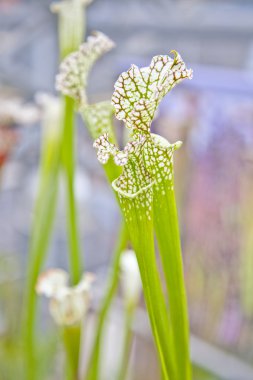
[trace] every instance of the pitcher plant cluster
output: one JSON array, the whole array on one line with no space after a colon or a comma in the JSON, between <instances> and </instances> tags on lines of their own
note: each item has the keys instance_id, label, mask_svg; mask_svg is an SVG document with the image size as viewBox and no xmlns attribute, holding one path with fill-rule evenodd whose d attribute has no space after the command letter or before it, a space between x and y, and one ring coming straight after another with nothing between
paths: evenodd
<instances>
[{"instance_id":1,"label":"pitcher plant cluster","mask_svg":"<svg viewBox=\"0 0 253 380\"><path fill-rule=\"evenodd\" d=\"M88 74L98 59L114 47L114 43L101 32L95 32L83 43L85 24L83 12L89 1L75 0L66 0L53 5L52 9L59 15L59 41L61 62L56 80L56 88L61 94L55 101L54 107L50 101L46 104L42 145L40 180L35 208L28 268L28 276L22 332L26 346L26 379L33 380L37 378L36 365L38 361L36 327L37 293L46 296L49 300L50 313L61 331L67 360L66 375L68 379L99 380L101 375L102 348L107 316L121 281L125 319L121 359L116 376L118 380L126 379L132 340L132 325L142 290L145 301L162 374L163 380L191 380L191 368L189 356L189 339L187 307L173 179L173 154L181 145L180 141L171 143L161 136L151 132L151 125L162 99L182 80L192 78L192 70L187 68L179 53L172 50L171 55L158 55L153 58L149 66L140 68L134 65L120 75L114 86L115 90L110 100L89 104L87 92ZM78 219L74 188L75 168L75 113L80 113L93 142L98 161L102 164L122 214L122 222L103 298L96 317L93 341L89 346L89 356L83 369L81 348L86 344L85 333L86 320L92 303L92 289L96 282L93 274L85 272L83 257L79 241ZM58 185L60 174L65 178L67 222L70 275L61 269L52 269L42 272L53 227ZM114 129L113 116L124 123L128 138L121 150ZM158 244L159 260L155 248L155 238ZM130 244L133 249L127 249Z\"/></svg>"}]
</instances>

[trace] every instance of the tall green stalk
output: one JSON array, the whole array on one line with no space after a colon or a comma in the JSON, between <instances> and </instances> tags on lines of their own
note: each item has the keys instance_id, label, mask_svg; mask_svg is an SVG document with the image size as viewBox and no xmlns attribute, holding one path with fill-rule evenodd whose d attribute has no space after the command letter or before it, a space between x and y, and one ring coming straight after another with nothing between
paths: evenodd
<instances>
[{"instance_id":1,"label":"tall green stalk","mask_svg":"<svg viewBox=\"0 0 253 380\"><path fill-rule=\"evenodd\" d=\"M65 97L64 102L65 105L64 110L64 117L62 141L62 162L65 174L66 187L67 217L67 227L69 246L69 255L71 278L73 284L77 284L79 281L83 270L78 229L77 214L74 188L75 172L75 160L74 156L75 152L74 145L75 128L74 117L74 102L70 97Z\"/></svg>"},{"instance_id":2,"label":"tall green stalk","mask_svg":"<svg viewBox=\"0 0 253 380\"><path fill-rule=\"evenodd\" d=\"M81 336L80 338L81 330L79 325L74 325L72 326L66 326L64 327L62 332L66 355L68 360L67 361L67 366L66 370L67 380L78 380L79 376L79 364L80 348L80 344Z\"/></svg>"},{"instance_id":3,"label":"tall green stalk","mask_svg":"<svg viewBox=\"0 0 253 380\"><path fill-rule=\"evenodd\" d=\"M108 314L110 308L118 286L119 278L120 258L123 251L126 247L128 239L127 231L125 223L122 223L115 249L113 256L113 261L110 273L108 277L108 282L107 287L103 301L100 309L98 313L98 317L95 330L96 332L88 364L87 372L85 375L85 380L95 380L99 379L100 367L100 361L101 345L103 337L104 328Z\"/></svg>"},{"instance_id":4,"label":"tall green stalk","mask_svg":"<svg viewBox=\"0 0 253 380\"><path fill-rule=\"evenodd\" d=\"M152 214L147 213L146 202L150 202L150 194L151 190L148 189L147 198L145 192L133 199L121 198L121 203L125 216L130 238L136 254L142 281L144 296L157 349L163 371L164 379L176 379L176 374L171 342L171 331L169 323L168 315L157 265L154 247L153 224L153 219Z\"/></svg>"},{"instance_id":5,"label":"tall green stalk","mask_svg":"<svg viewBox=\"0 0 253 380\"><path fill-rule=\"evenodd\" d=\"M189 358L189 331L187 307L181 251L176 207L174 191L167 179L160 184L163 191L158 194L154 190L154 224L165 277L168 292L169 312L174 344L179 379L184 379L186 380L191 378L191 366Z\"/></svg>"},{"instance_id":6,"label":"tall green stalk","mask_svg":"<svg viewBox=\"0 0 253 380\"><path fill-rule=\"evenodd\" d=\"M39 273L44 262L46 249L47 250L51 234L55 212L55 208L57 196L57 185L54 180L47 181L46 180L42 197L39 196L37 211L35 214L36 222L36 228L34 228L32 234L33 238L30 244L30 248L28 256L29 263L28 267L27 282L26 289L29 291L25 297L24 304L26 305L25 314L23 327L24 351L26 354L26 372L27 380L36 380L36 349L34 345L36 312L36 303L37 297L35 291L35 287ZM42 238L41 231L44 232Z\"/></svg>"},{"instance_id":7,"label":"tall green stalk","mask_svg":"<svg viewBox=\"0 0 253 380\"><path fill-rule=\"evenodd\" d=\"M77 284L80 279L82 271L83 271L78 227L77 210L75 196L75 189L74 185L75 177L75 101L66 95L62 99L64 106L64 115L62 137L62 164L65 176L67 213L67 228L69 248L69 256L71 279L73 284ZM85 3L81 0L67 0L53 6L53 10L57 12L59 20L58 25L59 36L60 58L62 61L70 54L76 50L83 41L85 29L85 22L84 7Z\"/></svg>"},{"instance_id":8,"label":"tall green stalk","mask_svg":"<svg viewBox=\"0 0 253 380\"><path fill-rule=\"evenodd\" d=\"M73 99L67 96L63 96L62 101L64 110L63 123L61 160L65 178L65 182L67 211L67 226L69 259L71 279L72 284L75 285L80 281L82 273L84 270L84 264L80 246L80 240L78 228L78 221L75 193L75 103ZM83 41L85 30L85 7L90 2L81 0L68 0L54 5L53 10L59 13L59 23L58 25L59 37L60 57L62 61L70 54L76 50ZM65 349L69 370L68 375L70 380L75 380L78 378L79 358L79 353L81 342L81 324L74 327L66 327L63 333Z\"/></svg>"}]
</instances>

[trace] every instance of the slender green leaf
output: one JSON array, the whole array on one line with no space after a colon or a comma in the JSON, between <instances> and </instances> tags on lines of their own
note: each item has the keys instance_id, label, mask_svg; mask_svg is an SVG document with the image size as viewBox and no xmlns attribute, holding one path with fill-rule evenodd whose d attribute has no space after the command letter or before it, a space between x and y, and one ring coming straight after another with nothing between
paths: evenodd
<instances>
[{"instance_id":1,"label":"slender green leaf","mask_svg":"<svg viewBox=\"0 0 253 380\"><path fill-rule=\"evenodd\" d=\"M108 282L107 287L103 301L100 309L98 314L98 318L95 331L96 332L93 345L91 351L87 372L85 376L85 380L97 380L99 377L100 367L99 369L100 359L101 345L103 338L104 327L106 322L106 319L118 286L119 278L120 257L127 244L128 236L125 223L122 223L121 229L119 235L116 245L115 251L113 255L113 261L112 265L111 272L108 277Z\"/></svg>"},{"instance_id":2,"label":"slender green leaf","mask_svg":"<svg viewBox=\"0 0 253 380\"><path fill-rule=\"evenodd\" d=\"M161 184L162 192L158 194L154 191L154 222L157 239L167 286L169 306L169 313L173 337L177 363L178 375L180 379L191 379L191 369L189 351L189 333L187 305L184 282L184 278L179 234L178 227L177 214L174 193L174 191L167 179Z\"/></svg>"},{"instance_id":3,"label":"slender green leaf","mask_svg":"<svg viewBox=\"0 0 253 380\"><path fill-rule=\"evenodd\" d=\"M62 139L62 162L65 174L67 203L67 227L69 246L69 258L71 273L71 277L73 284L77 284L80 280L83 269L83 263L80 246L77 215L77 208L75 198L75 190L74 186L75 174L75 159L74 155L75 151L74 146L75 143L74 138L75 134L74 111L74 100L66 96L65 100L63 132Z\"/></svg>"},{"instance_id":4,"label":"slender green leaf","mask_svg":"<svg viewBox=\"0 0 253 380\"><path fill-rule=\"evenodd\" d=\"M121 197L121 204L125 216L131 242L136 253L142 280L144 296L157 349L163 371L164 379L176 379L176 373L171 341L171 333L165 300L156 261L154 246L152 211L147 211L146 203L150 203L150 199L152 190L149 190L142 193L135 198L131 199Z\"/></svg>"},{"instance_id":5,"label":"slender green leaf","mask_svg":"<svg viewBox=\"0 0 253 380\"><path fill-rule=\"evenodd\" d=\"M64 327L62 332L63 336L63 340L65 348L67 358L68 366L67 370L69 373L69 379L72 380L78 380L79 364L80 347L81 333L81 327L78 323L77 325L69 326Z\"/></svg>"}]
</instances>

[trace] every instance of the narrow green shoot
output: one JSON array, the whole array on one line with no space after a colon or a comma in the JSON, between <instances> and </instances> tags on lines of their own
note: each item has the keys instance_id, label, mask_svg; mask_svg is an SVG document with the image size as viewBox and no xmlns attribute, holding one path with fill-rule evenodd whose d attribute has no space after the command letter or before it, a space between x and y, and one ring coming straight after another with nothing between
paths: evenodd
<instances>
[{"instance_id":1,"label":"narrow green shoot","mask_svg":"<svg viewBox=\"0 0 253 380\"><path fill-rule=\"evenodd\" d=\"M65 97L64 102L65 105L64 110L64 119L62 141L62 165L65 171L67 206L67 226L69 246L69 254L70 268L72 283L76 284L79 282L83 267L79 236L78 227L77 215L74 186L75 174L75 161L74 157L75 153L74 144L75 129L74 116L74 102L70 97Z\"/></svg>"},{"instance_id":2,"label":"narrow green shoot","mask_svg":"<svg viewBox=\"0 0 253 380\"><path fill-rule=\"evenodd\" d=\"M83 267L78 228L77 206L76 208L74 181L75 181L75 101L66 93L62 100L64 107L64 118L62 136L62 164L65 176L67 204L67 227L69 246L69 257L72 283L75 284L79 282ZM66 0L59 3L54 3L51 7L52 11L58 13L59 44L60 48L60 57L62 61L70 54L77 50L79 46L83 41L85 29L85 17L84 13L85 7L91 2L86 0Z\"/></svg>"},{"instance_id":3,"label":"narrow green shoot","mask_svg":"<svg viewBox=\"0 0 253 380\"><path fill-rule=\"evenodd\" d=\"M123 211L128 229L130 238L136 255L142 280L144 295L152 329L165 379L172 379L176 377L173 353L171 347L171 334L165 301L156 261L154 246L153 225L153 218L151 206L152 202L152 189L144 187L143 191L133 198L130 198L120 195L121 207ZM137 169L135 178L138 182L141 177L141 173ZM137 192L142 190L137 187Z\"/></svg>"},{"instance_id":4,"label":"narrow green shoot","mask_svg":"<svg viewBox=\"0 0 253 380\"><path fill-rule=\"evenodd\" d=\"M169 310L171 325L179 372L179 376L187 380L191 378L191 368L189 356L189 325L187 313L187 304L185 291L183 270L177 214L173 185L167 182L170 180L164 179L161 184L162 191L159 197L154 190L154 224L166 282L168 294Z\"/></svg>"},{"instance_id":5,"label":"narrow green shoot","mask_svg":"<svg viewBox=\"0 0 253 380\"><path fill-rule=\"evenodd\" d=\"M96 333L92 347L87 370L85 376L85 380L95 380L99 379L100 367L100 361L101 345L103 338L104 327L107 319L109 310L118 287L119 279L120 260L122 252L126 247L128 239L127 229L125 223L122 223L121 229L119 233L118 238L113 256L113 261L111 269L111 273L109 274L108 279L107 289L100 309L98 313L98 318L95 329Z\"/></svg>"},{"instance_id":6,"label":"narrow green shoot","mask_svg":"<svg viewBox=\"0 0 253 380\"><path fill-rule=\"evenodd\" d=\"M81 336L81 330L80 325L74 325L72 326L67 326L63 328L62 332L63 340L65 348L66 355L68 359L67 362L68 363L66 371L67 376L67 380L78 380L79 366L80 346Z\"/></svg>"},{"instance_id":7,"label":"narrow green shoot","mask_svg":"<svg viewBox=\"0 0 253 380\"><path fill-rule=\"evenodd\" d=\"M78 222L77 207L75 197L75 103L73 99L65 95L62 100L64 110L63 115L62 143L61 160L62 167L65 177L66 200L67 208L67 229L69 249L69 259L71 279L72 284L75 285L79 283L84 267L83 259L80 244L80 240L78 228ZM91 2L86 0L66 0L52 5L52 10L58 13L58 21L60 56L62 61L70 54L77 49L83 40L85 29L85 7ZM79 351L81 343L81 326L74 328L65 328L63 335L67 359L70 370L70 378L76 379L79 363ZM73 340L76 347L73 347Z\"/></svg>"}]
</instances>

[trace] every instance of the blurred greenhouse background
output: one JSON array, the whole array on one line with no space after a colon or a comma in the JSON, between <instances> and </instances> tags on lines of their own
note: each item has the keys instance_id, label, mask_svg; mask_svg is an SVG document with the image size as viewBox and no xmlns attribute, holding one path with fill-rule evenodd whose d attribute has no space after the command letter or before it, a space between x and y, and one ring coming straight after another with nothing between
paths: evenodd
<instances>
[{"instance_id":1,"label":"blurred greenhouse background","mask_svg":"<svg viewBox=\"0 0 253 380\"><path fill-rule=\"evenodd\" d=\"M171 141L183 140L183 147L175 154L176 190L179 210L191 326L193 362L204 370L197 373L195 379L253 380L253 21L253 1L247 0L94 0L87 10L87 36L94 30L100 30L117 43L115 49L98 62L89 82L90 100L94 101L111 98L113 85L120 72L127 69L131 63L147 66L155 54L168 54L171 49L178 50L194 73L194 79L177 87L162 103L153 128ZM55 15L49 11L49 0L0 0L0 254L0 335L4 341L6 330L15 332L15 321L20 309L20 295L24 278L32 212L38 176L40 140L40 115L34 102L37 92L55 93L54 84L58 66L57 28ZM76 178L76 192L83 249L88 270L97 273L101 287L111 255L119 220L119 215L110 189L107 185L88 136L80 121L78 133L78 168ZM155 379L156 366L145 328L136 320L136 339L133 356L142 346L142 360L135 362L136 374L134 380ZM63 194L60 194L56 224L47 265L66 267L67 263L64 213L61 206ZM111 331L111 340L115 339L115 325L119 319L116 306ZM142 377L148 362L150 367L149 376ZM4 360L0 358L0 374L4 372ZM6 116L10 112L14 116L11 120ZM140 319L145 318L140 309ZM101 292L98 285L98 297Z\"/></svg>"}]
</instances>

